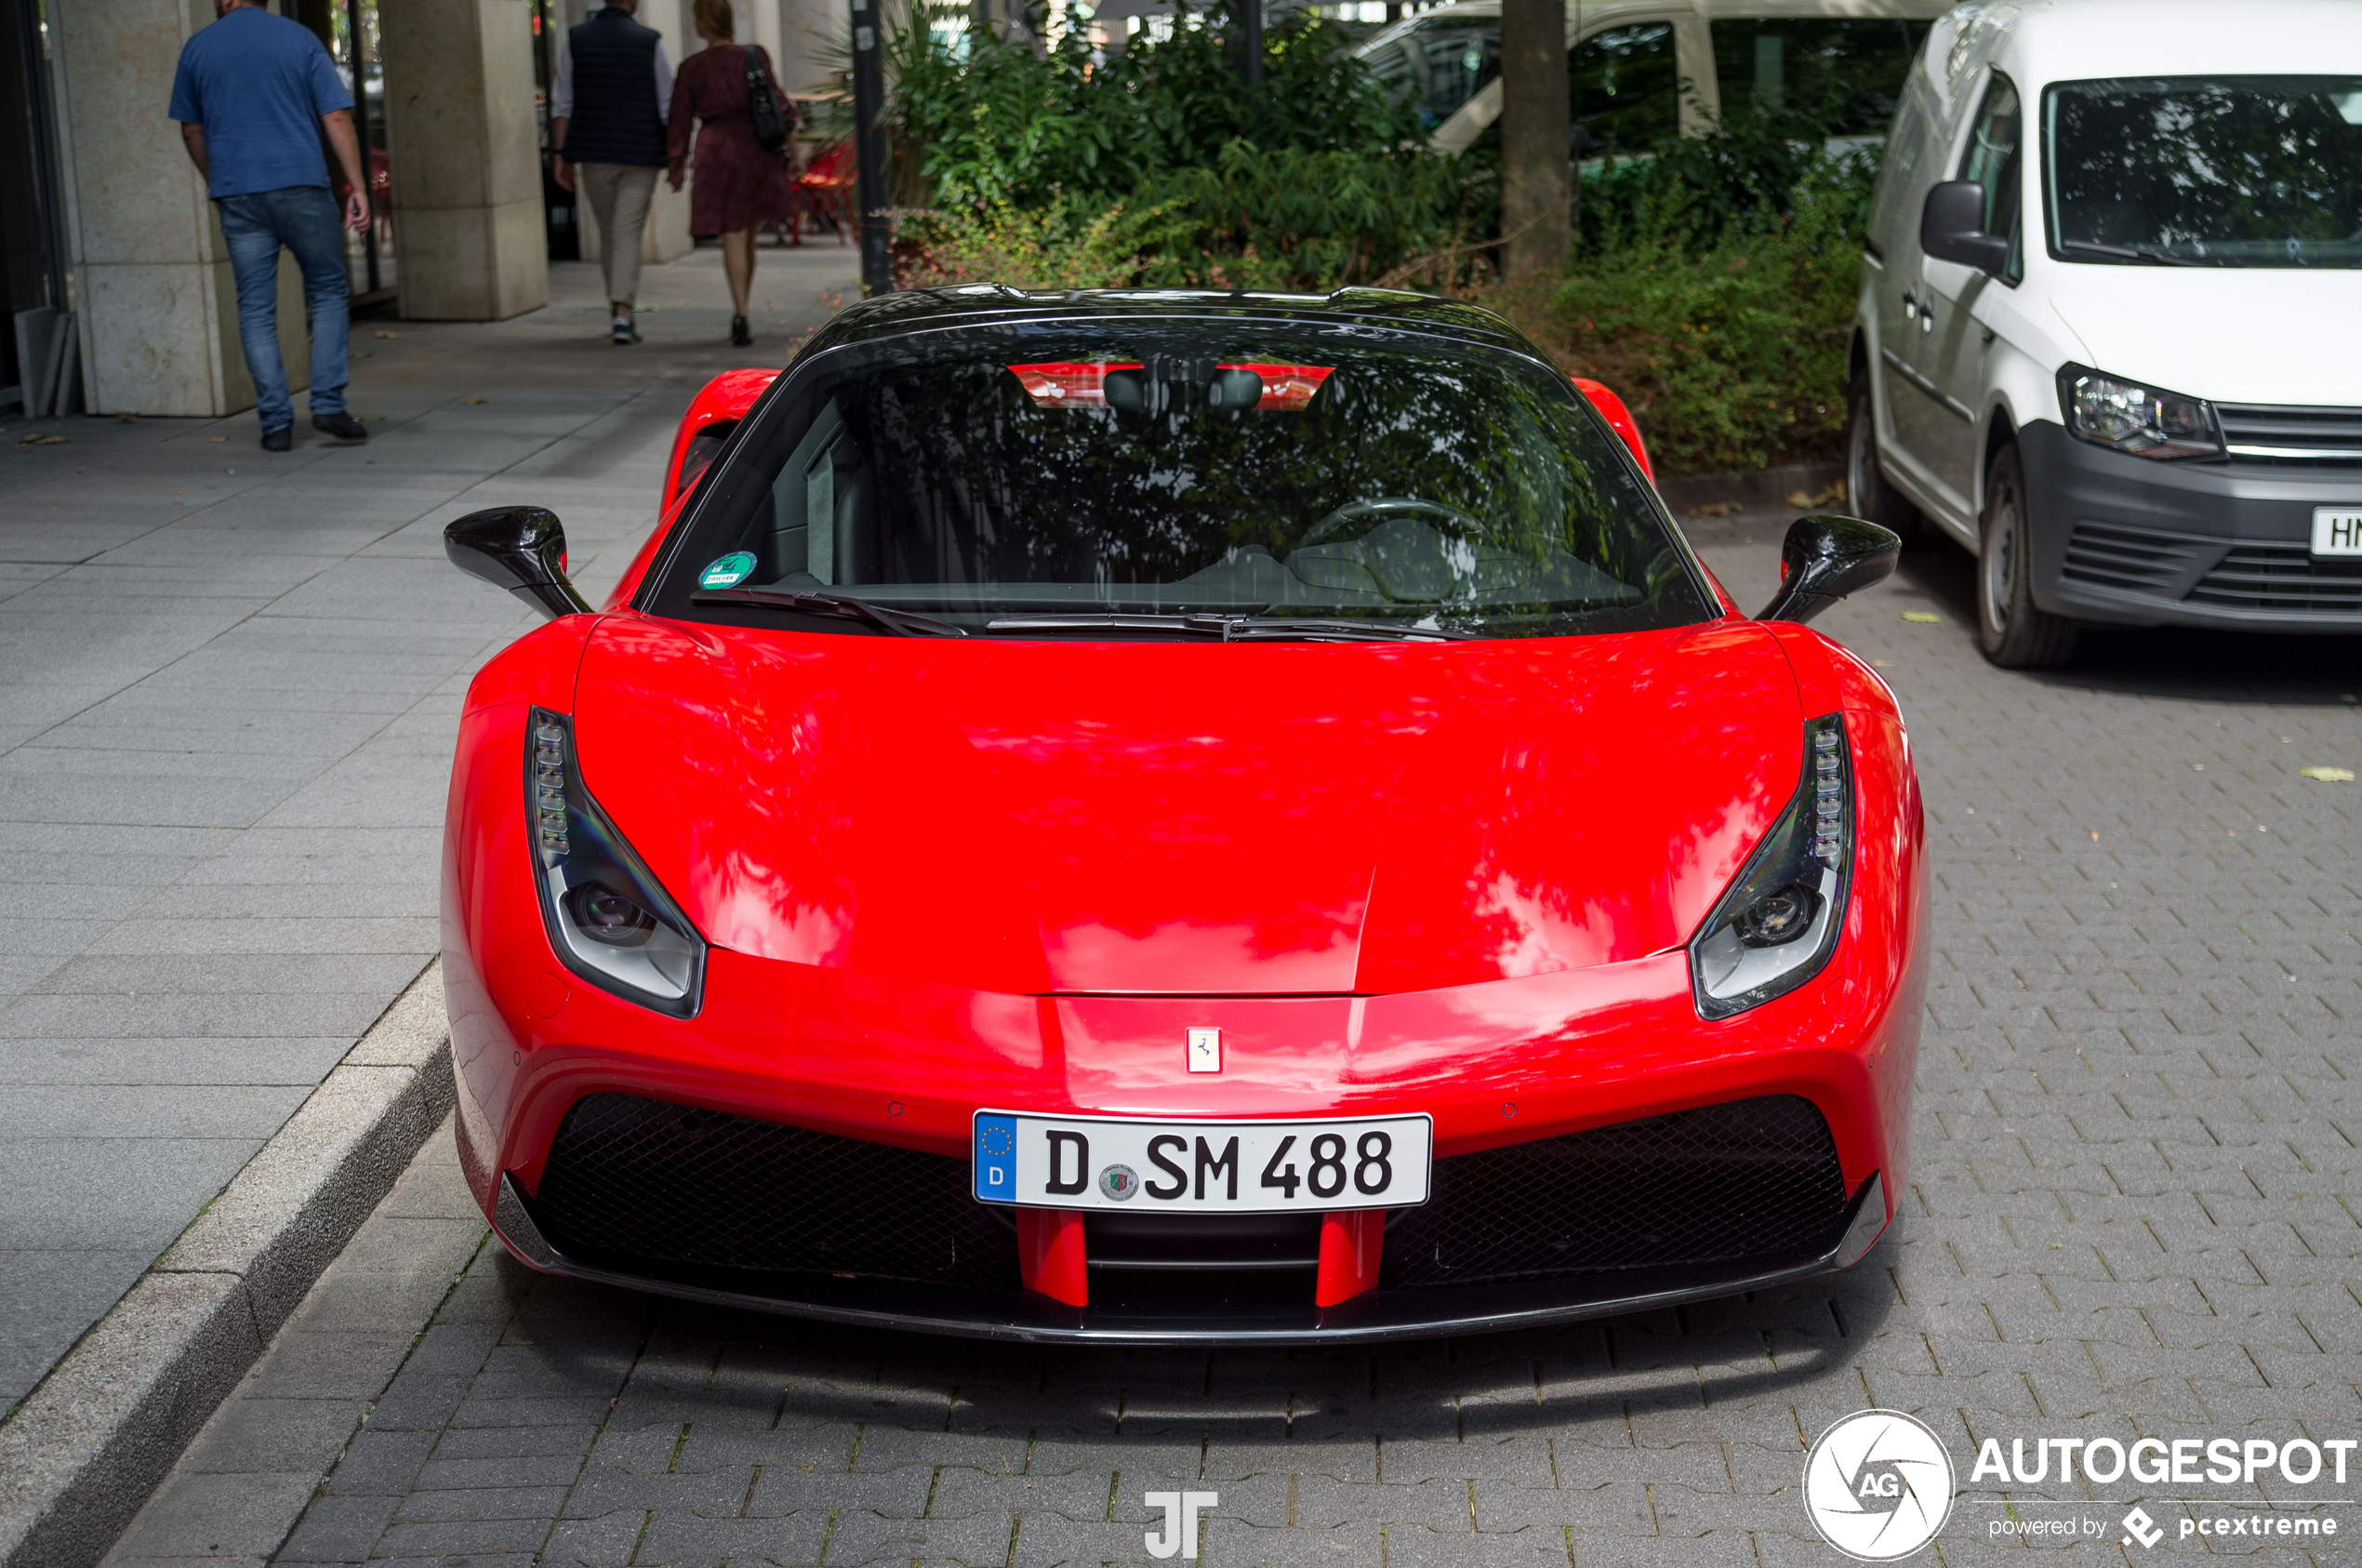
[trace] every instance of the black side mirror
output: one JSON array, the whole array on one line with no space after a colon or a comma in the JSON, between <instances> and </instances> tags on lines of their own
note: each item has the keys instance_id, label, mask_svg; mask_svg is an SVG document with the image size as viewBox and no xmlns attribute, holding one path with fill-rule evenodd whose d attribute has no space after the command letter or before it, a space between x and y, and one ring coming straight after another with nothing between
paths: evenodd
<instances>
[{"instance_id":1,"label":"black side mirror","mask_svg":"<svg viewBox=\"0 0 2362 1568\"><path fill-rule=\"evenodd\" d=\"M591 611L592 606L574 589L562 568L566 545L560 519L547 508L508 505L472 512L448 525L445 531L445 551L453 565L526 601L551 618Z\"/></svg>"},{"instance_id":2,"label":"black side mirror","mask_svg":"<svg viewBox=\"0 0 2362 1568\"><path fill-rule=\"evenodd\" d=\"M1926 256L1965 264L1997 276L2006 269L2010 246L2008 237L1984 233L1984 193L1983 186L1975 180L1956 180L1937 184L1930 190L1923 206L1919 247Z\"/></svg>"},{"instance_id":3,"label":"black side mirror","mask_svg":"<svg viewBox=\"0 0 2362 1568\"><path fill-rule=\"evenodd\" d=\"M1782 587L1755 619L1806 622L1837 600L1885 579L1894 569L1902 544L1898 534L1863 520L1835 515L1804 516L1790 525L1784 541Z\"/></svg>"}]
</instances>

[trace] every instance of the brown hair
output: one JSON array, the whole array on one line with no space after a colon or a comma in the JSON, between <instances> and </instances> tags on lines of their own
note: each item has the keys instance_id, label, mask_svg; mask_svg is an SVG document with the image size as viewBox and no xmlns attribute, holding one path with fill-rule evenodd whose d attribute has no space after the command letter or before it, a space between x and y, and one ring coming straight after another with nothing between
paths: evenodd
<instances>
[{"instance_id":1,"label":"brown hair","mask_svg":"<svg viewBox=\"0 0 2362 1568\"><path fill-rule=\"evenodd\" d=\"M693 0L692 11L694 21L711 36L722 41L735 40L734 16L730 0Z\"/></svg>"}]
</instances>

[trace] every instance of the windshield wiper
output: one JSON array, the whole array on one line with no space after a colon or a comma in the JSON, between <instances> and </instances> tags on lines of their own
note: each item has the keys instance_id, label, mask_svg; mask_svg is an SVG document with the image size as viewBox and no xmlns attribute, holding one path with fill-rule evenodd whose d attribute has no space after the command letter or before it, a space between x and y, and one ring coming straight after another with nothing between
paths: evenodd
<instances>
[{"instance_id":1,"label":"windshield wiper","mask_svg":"<svg viewBox=\"0 0 2362 1568\"><path fill-rule=\"evenodd\" d=\"M2205 266L2210 264L2195 259L2174 255L2153 246L2126 246L2063 238L2059 243L2062 247L2111 256L2125 259L2176 266Z\"/></svg>"},{"instance_id":2,"label":"windshield wiper","mask_svg":"<svg viewBox=\"0 0 2362 1568\"><path fill-rule=\"evenodd\" d=\"M987 631L1007 633L1106 631L1164 631L1224 641L1297 641L1373 642L1473 640L1480 634L1449 629L1342 619L1307 619L1196 614L1105 612L1002 618L986 622Z\"/></svg>"},{"instance_id":3,"label":"windshield wiper","mask_svg":"<svg viewBox=\"0 0 2362 1568\"><path fill-rule=\"evenodd\" d=\"M735 588L695 591L689 596L692 605L781 609L863 621L893 634L906 636L967 636L964 627L926 616L889 608L849 595L829 592Z\"/></svg>"}]
</instances>

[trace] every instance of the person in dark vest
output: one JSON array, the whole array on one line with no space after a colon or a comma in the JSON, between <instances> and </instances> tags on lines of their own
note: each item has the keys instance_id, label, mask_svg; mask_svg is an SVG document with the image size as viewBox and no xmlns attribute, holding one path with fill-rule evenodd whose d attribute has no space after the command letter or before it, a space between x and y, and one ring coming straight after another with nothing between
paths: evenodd
<instances>
[{"instance_id":1,"label":"person in dark vest","mask_svg":"<svg viewBox=\"0 0 2362 1568\"><path fill-rule=\"evenodd\" d=\"M563 189L579 189L592 209L599 228L602 262L612 309L611 339L618 345L640 341L634 312L645 223L657 174L667 164L666 126L674 74L660 34L633 20L638 0L609 0L605 7L568 32L556 61L551 98L552 147L559 153L553 177Z\"/></svg>"}]
</instances>

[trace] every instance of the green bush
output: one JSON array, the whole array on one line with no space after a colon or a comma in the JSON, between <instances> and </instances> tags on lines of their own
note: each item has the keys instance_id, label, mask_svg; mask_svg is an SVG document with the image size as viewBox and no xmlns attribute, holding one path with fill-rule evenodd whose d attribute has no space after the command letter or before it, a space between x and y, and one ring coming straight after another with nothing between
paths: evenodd
<instances>
[{"instance_id":1,"label":"green bush","mask_svg":"<svg viewBox=\"0 0 2362 1568\"><path fill-rule=\"evenodd\" d=\"M1261 93L1250 96L1232 58L1223 14L1184 15L1170 40L1139 41L1103 62L1094 62L1077 24L1048 50L973 31L962 47L920 24L893 39L896 153L923 183L906 231L906 266L915 281L977 277L1052 286L1140 285L1322 289L1377 278L1453 247L1476 210L1457 163L1425 153L1417 119L1346 53L1333 25L1300 14L1271 31Z\"/></svg>"},{"instance_id":2,"label":"green bush","mask_svg":"<svg viewBox=\"0 0 2362 1568\"><path fill-rule=\"evenodd\" d=\"M1714 135L1679 140L1587 181L1582 193L1581 240L1565 276L1549 289L1493 289L1488 299L1550 349L1569 369L1611 384L1632 407L1661 472L1680 474L1835 457L1842 450L1849 332L1858 284L1861 238L1878 150L1832 150L1811 122L1733 120Z\"/></svg>"}]
</instances>

